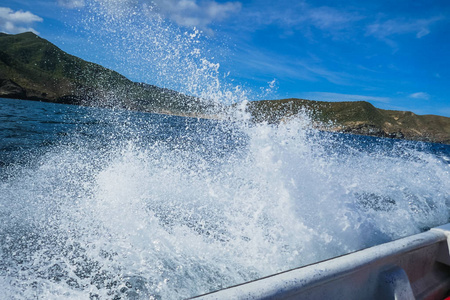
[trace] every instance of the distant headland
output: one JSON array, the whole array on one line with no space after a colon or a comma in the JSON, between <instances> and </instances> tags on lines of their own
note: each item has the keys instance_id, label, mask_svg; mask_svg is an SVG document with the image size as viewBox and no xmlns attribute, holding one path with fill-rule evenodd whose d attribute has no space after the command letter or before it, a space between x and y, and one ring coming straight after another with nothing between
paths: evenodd
<instances>
[{"instance_id":1,"label":"distant headland","mask_svg":"<svg viewBox=\"0 0 450 300\"><path fill-rule=\"evenodd\" d=\"M372 136L413 140L439 143L450 144L450 118L441 116L431 115L417 115L411 112L405 111L384 110L375 107L368 102L363 101L351 102L328 102L299 99L286 99L282 100L252 101L247 107L255 121L265 121L271 123L276 123L281 122L303 110L308 113L317 128L328 131L348 133Z\"/></svg>"},{"instance_id":2,"label":"distant headland","mask_svg":"<svg viewBox=\"0 0 450 300\"><path fill-rule=\"evenodd\" d=\"M0 97L90 106L123 108L139 111L201 117L216 117L228 108L199 98L185 95L175 91L143 83L134 82L116 72L66 53L48 41L30 32L13 35L0 33ZM246 106L254 122L281 123L302 111L307 111L317 128L324 130L373 136L405 139L450 144L450 118L432 115L417 115L411 112L385 110L377 108L365 101L351 102L327 102L299 99L252 101Z\"/></svg>"}]
</instances>

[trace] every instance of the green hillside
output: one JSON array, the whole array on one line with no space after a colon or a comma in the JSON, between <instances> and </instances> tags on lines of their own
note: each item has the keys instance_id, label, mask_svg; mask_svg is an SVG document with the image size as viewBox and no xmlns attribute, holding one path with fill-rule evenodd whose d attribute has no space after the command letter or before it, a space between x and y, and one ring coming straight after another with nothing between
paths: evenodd
<instances>
[{"instance_id":1,"label":"green hillside","mask_svg":"<svg viewBox=\"0 0 450 300\"><path fill-rule=\"evenodd\" d=\"M88 62L66 53L48 41L39 37L32 32L13 35L0 33L0 97L5 97L62 103L109 107L117 107L152 112L180 113L184 114L199 113L205 113L212 108L203 101L194 97L189 97L174 91L146 84L133 82L120 74L94 63Z\"/></svg>"},{"instance_id":2,"label":"green hillside","mask_svg":"<svg viewBox=\"0 0 450 300\"><path fill-rule=\"evenodd\" d=\"M14 35L0 33L0 97L45 101L59 103L121 108L150 112L211 117L219 115L225 108L217 104L212 105L209 101L184 95L178 92L142 83L133 82L120 74L94 63L88 62L66 53L51 43L30 32ZM417 115L411 112L391 111L379 109L367 102L325 102L300 99L285 99L250 102L247 108L255 122L266 121L270 123L278 123L304 110L310 114L316 126L320 129L350 133L385 137L402 138L450 144L450 118L430 115Z\"/></svg>"},{"instance_id":3,"label":"green hillside","mask_svg":"<svg viewBox=\"0 0 450 300\"><path fill-rule=\"evenodd\" d=\"M286 99L282 100L271 100L250 102L247 109L251 114L254 121L259 122L265 121L271 123L278 123L297 114L303 110L308 112L318 128L327 130L382 137L401 138L450 144L450 118L432 115L417 115L411 112L399 111L394 111L379 109L367 102L362 101L354 102L325 102L300 99Z\"/></svg>"}]
</instances>

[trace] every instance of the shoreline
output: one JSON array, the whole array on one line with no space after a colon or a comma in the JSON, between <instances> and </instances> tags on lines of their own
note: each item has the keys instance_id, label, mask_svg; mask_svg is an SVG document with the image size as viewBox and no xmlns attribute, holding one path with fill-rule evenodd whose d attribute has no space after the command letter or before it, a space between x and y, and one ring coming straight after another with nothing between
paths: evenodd
<instances>
[{"instance_id":1,"label":"shoreline","mask_svg":"<svg viewBox=\"0 0 450 300\"><path fill-rule=\"evenodd\" d=\"M428 136L406 136L401 132L388 133L381 129L364 123L359 123L352 126L348 126L333 124L325 126L321 121L312 126L315 129L320 131L327 132L346 134L379 138L397 139L400 140L431 143L445 145L450 145L450 139L446 140L438 140L431 138ZM227 116L213 115L209 115L202 113L176 112L165 110L156 110L154 111L120 107L112 107L83 104L78 104L66 102L52 101L53 100L31 98L25 99L6 97L0 94L0 99L19 100L48 103L68 105L116 110L120 110L153 114L191 118L206 120L215 120L220 121L227 120ZM251 122L255 124L262 122L267 122L267 120L258 120L254 118ZM290 118L283 117L279 122L285 122ZM279 123L277 122L270 122L273 123Z\"/></svg>"}]
</instances>

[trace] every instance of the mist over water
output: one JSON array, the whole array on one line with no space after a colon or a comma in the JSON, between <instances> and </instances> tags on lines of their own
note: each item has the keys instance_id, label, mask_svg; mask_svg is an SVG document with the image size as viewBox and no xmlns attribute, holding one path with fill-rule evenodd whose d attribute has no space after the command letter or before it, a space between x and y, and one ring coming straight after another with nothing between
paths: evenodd
<instances>
[{"instance_id":1,"label":"mist over water","mask_svg":"<svg viewBox=\"0 0 450 300\"><path fill-rule=\"evenodd\" d=\"M78 24L74 24L76 29L85 33L88 42L99 47L100 59L111 67L120 69L124 74L132 79L175 90L182 93L195 96L213 103L218 102L225 104L239 102L245 100L249 94L256 95L262 91L254 92L232 83L229 75L220 71L220 62L229 58L230 52L224 41L214 37L214 33L210 28L186 27L181 27L169 19L165 18L161 8L155 2L122 0L114 1L91 0L86 2L86 8ZM274 87L269 84L262 93L269 94ZM104 59L111 56L112 60Z\"/></svg>"},{"instance_id":2,"label":"mist over water","mask_svg":"<svg viewBox=\"0 0 450 300\"><path fill-rule=\"evenodd\" d=\"M312 129L307 111L279 125L250 123L242 105L229 115L227 121L199 119L1 99L0 207L0 287L7 299L182 299L287 270L423 231L449 221L450 181L449 146L325 133ZM134 40L125 59L143 61L156 66L156 82L172 80L182 91L208 99L229 103L246 100L244 89L222 83L218 64L205 54L200 39L177 29L155 15L143 26L145 7L129 6L129 1L114 1L113 8L98 1L88 2L89 13L83 23L106 25L105 37L130 34L123 39ZM110 47L122 50L117 38Z\"/></svg>"}]
</instances>

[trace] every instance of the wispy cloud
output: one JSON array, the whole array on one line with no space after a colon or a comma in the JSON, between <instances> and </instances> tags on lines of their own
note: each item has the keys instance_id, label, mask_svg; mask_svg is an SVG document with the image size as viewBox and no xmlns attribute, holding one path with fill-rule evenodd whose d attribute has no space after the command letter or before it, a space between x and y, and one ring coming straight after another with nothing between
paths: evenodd
<instances>
[{"instance_id":1,"label":"wispy cloud","mask_svg":"<svg viewBox=\"0 0 450 300\"><path fill-rule=\"evenodd\" d=\"M83 0L57 0L58 5L62 6L63 7L71 9L84 7L85 5L85 1Z\"/></svg>"},{"instance_id":2,"label":"wispy cloud","mask_svg":"<svg viewBox=\"0 0 450 300\"><path fill-rule=\"evenodd\" d=\"M39 33L32 27L33 23L38 22L42 22L43 20L42 18L28 11L25 12L21 10L17 11L13 11L12 9L5 7L0 7L0 31L11 34L15 34L28 31L31 31L37 34Z\"/></svg>"},{"instance_id":3,"label":"wispy cloud","mask_svg":"<svg viewBox=\"0 0 450 300\"><path fill-rule=\"evenodd\" d=\"M339 10L335 8L325 6L319 7L313 7L305 6L304 9L305 16L303 21L307 22L316 27L323 30L335 31L350 27L355 21L359 21L364 17L354 12L350 12L343 10Z\"/></svg>"},{"instance_id":4,"label":"wispy cloud","mask_svg":"<svg viewBox=\"0 0 450 300\"><path fill-rule=\"evenodd\" d=\"M202 1L192 0L152 0L154 1L138 0L134 1L128 0L57 0L60 6L71 9L84 7L92 3L97 4L106 9L107 12L116 16L123 15L129 17L139 12L144 12L149 16L159 16L170 20L181 26L192 27L196 27L209 33L212 33L210 26L214 23L220 22L239 12L242 6L241 2L217 2L214 0L206 0Z\"/></svg>"},{"instance_id":5,"label":"wispy cloud","mask_svg":"<svg viewBox=\"0 0 450 300\"><path fill-rule=\"evenodd\" d=\"M336 37L340 36L343 32L354 29L354 23L365 17L355 11L327 6L315 6L310 4L305 1L295 1L297 2L279 0L275 6L270 3L263 4L257 3L253 5L246 5L243 11L245 16L242 20L244 24L239 24L240 27L247 23L247 30L253 30L274 24L282 28L287 32L293 32L300 33L310 38L312 30L317 29L321 32ZM270 8L261 10L261 7Z\"/></svg>"},{"instance_id":6,"label":"wispy cloud","mask_svg":"<svg viewBox=\"0 0 450 300\"><path fill-rule=\"evenodd\" d=\"M229 2L221 3L214 1L205 1L199 2L196 0L155 0L156 10L165 17L170 19L179 25L191 27L197 27L211 33L211 29L208 27L214 22L220 22L226 19L232 15L240 11L242 4L239 2Z\"/></svg>"},{"instance_id":7,"label":"wispy cloud","mask_svg":"<svg viewBox=\"0 0 450 300\"><path fill-rule=\"evenodd\" d=\"M298 58L288 55L273 53L268 53L260 49L241 42L240 44L242 52L234 59L239 64L238 68L243 67L252 70L252 74L263 74L270 77L274 77L282 81L286 81L299 80L311 82L326 81L339 85L353 85L354 76L350 73L344 72L341 70L330 69L321 59L307 54L304 58Z\"/></svg>"},{"instance_id":8,"label":"wispy cloud","mask_svg":"<svg viewBox=\"0 0 450 300\"><path fill-rule=\"evenodd\" d=\"M382 21L377 21L369 25L366 30L366 35L375 37L379 39L384 41L389 42L390 37L398 35L409 34L415 34L416 38L421 38L429 34L431 31L430 27L437 22L444 18L440 16L436 16L431 18L425 19L393 19Z\"/></svg>"},{"instance_id":9,"label":"wispy cloud","mask_svg":"<svg viewBox=\"0 0 450 300\"><path fill-rule=\"evenodd\" d=\"M415 92L417 93L410 94L409 97L415 99L428 100L430 99L430 95L428 93L422 92Z\"/></svg>"},{"instance_id":10,"label":"wispy cloud","mask_svg":"<svg viewBox=\"0 0 450 300\"><path fill-rule=\"evenodd\" d=\"M360 95L348 94L335 93L325 92L306 92L301 94L301 97L313 100L328 101L366 101L371 102L388 103L392 100L387 97L380 97Z\"/></svg>"}]
</instances>

